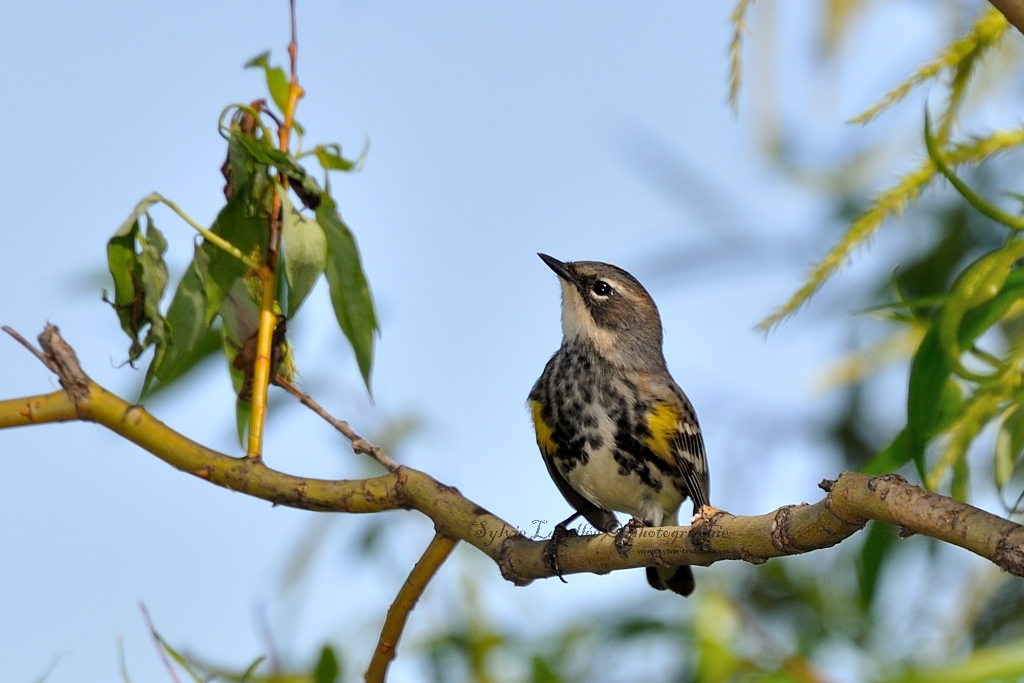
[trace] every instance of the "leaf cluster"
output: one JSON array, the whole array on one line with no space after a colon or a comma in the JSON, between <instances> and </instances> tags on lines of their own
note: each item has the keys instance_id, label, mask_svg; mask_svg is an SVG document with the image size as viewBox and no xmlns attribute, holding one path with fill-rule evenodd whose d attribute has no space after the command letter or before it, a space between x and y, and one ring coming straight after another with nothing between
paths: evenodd
<instances>
[{"instance_id":1,"label":"leaf cluster","mask_svg":"<svg viewBox=\"0 0 1024 683\"><path fill-rule=\"evenodd\" d=\"M226 142L224 204L209 228L202 227L172 202L155 193L141 200L107 244L108 263L115 287L111 303L131 343L127 360L134 364L148 348L154 349L142 385L140 401L174 383L212 353L225 356L237 396L240 436L248 424L260 313L265 306L277 316L272 345L272 371L290 379L295 371L287 335L287 322L294 319L321 276L325 276L337 322L351 347L368 389L378 320L355 238L342 218L330 188L329 171L356 171L361 163L344 158L337 144L323 144L305 152L279 148L267 124L284 125L263 99L248 105L232 105L222 114L219 129ZM168 302L163 301L169 278L163 257L168 245L149 213L158 203L169 206L200 233L193 255ZM270 65L268 52L248 62L247 66L263 68L272 100L283 112L287 106L287 80L282 69ZM263 302L262 286L269 277L273 282L274 302ZM305 159L315 159L324 173L320 181L305 165Z\"/></svg>"},{"instance_id":2,"label":"leaf cluster","mask_svg":"<svg viewBox=\"0 0 1024 683\"><path fill-rule=\"evenodd\" d=\"M946 147L944 158L948 167L975 166L1024 143L1024 129L994 131L984 136L973 137L954 143L948 142L969 87L976 75L984 57L1000 47L1009 25L1003 15L990 7L976 17L966 34L941 50L937 57L921 67L893 89L877 104L850 120L857 123L867 123L901 100L914 89L945 77L947 81L947 95L937 136L938 143ZM908 207L918 200L923 190L943 175L928 156L916 164L915 168L899 177L893 184L877 193L873 200L851 223L839 242L813 266L804 283L789 299L758 324L759 329L769 330L797 311L834 275L859 247L865 244L888 219L901 217ZM738 36L742 28L743 14L738 11L747 8L748 2L737 5L738 20L734 18L734 26ZM742 66L736 60L733 79L739 79L735 72Z\"/></svg>"}]
</instances>

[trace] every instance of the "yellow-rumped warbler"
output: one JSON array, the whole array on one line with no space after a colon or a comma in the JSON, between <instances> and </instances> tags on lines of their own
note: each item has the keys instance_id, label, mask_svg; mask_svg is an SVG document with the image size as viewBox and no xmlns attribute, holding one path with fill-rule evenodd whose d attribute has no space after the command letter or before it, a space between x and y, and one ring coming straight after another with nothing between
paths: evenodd
<instances>
[{"instance_id":1,"label":"yellow-rumped warbler","mask_svg":"<svg viewBox=\"0 0 1024 683\"><path fill-rule=\"evenodd\" d=\"M631 542L632 534L641 526L677 525L677 512L687 496L693 501L694 515L709 503L709 476L702 436L693 406L668 373L662 350L662 326L657 307L645 288L629 273L611 264L586 261L564 263L542 253L538 256L558 275L561 284L563 341L528 395L537 441L551 478L576 513L558 526L563 534L567 524L582 514L597 529L610 533L619 526L612 510L629 514L634 518L617 536L617 545ZM685 596L695 589L690 566L660 567L647 567L648 582L658 590L668 589ZM557 571L557 557L552 553L551 560Z\"/></svg>"}]
</instances>

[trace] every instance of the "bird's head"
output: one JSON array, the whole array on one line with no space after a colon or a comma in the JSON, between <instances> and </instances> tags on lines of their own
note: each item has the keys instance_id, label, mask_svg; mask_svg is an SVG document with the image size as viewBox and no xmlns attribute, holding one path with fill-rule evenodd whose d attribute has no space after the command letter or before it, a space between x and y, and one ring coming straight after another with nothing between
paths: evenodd
<instances>
[{"instance_id":1,"label":"bird's head","mask_svg":"<svg viewBox=\"0 0 1024 683\"><path fill-rule=\"evenodd\" d=\"M662 350L662 325L656 305L644 287L628 272L611 264L590 261L562 262L545 254L537 254L558 275L562 290L562 324L564 339L568 341L588 341L608 360L620 366L642 368L664 365Z\"/></svg>"}]
</instances>

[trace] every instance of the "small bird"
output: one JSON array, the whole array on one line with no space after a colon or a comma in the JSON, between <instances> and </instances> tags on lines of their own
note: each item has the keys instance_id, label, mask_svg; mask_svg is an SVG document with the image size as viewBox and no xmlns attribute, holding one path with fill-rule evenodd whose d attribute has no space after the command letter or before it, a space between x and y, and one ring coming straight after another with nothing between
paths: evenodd
<instances>
[{"instance_id":1,"label":"small bird","mask_svg":"<svg viewBox=\"0 0 1024 683\"><path fill-rule=\"evenodd\" d=\"M556 527L549 558L557 573L557 538L567 533L567 525L581 515L598 530L612 532L619 526L613 510L633 516L616 538L617 548L629 547L637 528L678 525L678 510L685 499L691 498L695 515L709 503L709 475L702 435L694 409L667 369L662 350L663 333L660 316L652 297L634 277L617 266L592 261L562 262L545 254L537 254L559 277L562 293L562 342L528 396L539 447L551 478L576 513ZM689 595L696 586L689 565L647 568L647 580L653 588Z\"/></svg>"}]
</instances>

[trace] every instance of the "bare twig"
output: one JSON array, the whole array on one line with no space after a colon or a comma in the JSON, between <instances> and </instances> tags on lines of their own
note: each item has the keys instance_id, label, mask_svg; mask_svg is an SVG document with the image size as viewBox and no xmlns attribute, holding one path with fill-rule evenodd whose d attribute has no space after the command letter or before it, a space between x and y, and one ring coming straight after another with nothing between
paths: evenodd
<instances>
[{"instance_id":1,"label":"bare twig","mask_svg":"<svg viewBox=\"0 0 1024 683\"><path fill-rule=\"evenodd\" d=\"M371 457L389 471L394 472L400 467L381 448L372 444L354 431L347 422L334 417L328 412L308 394L300 390L282 376L275 374L274 383L284 389L295 397L304 405L309 408L331 425L339 432L349 440L354 451Z\"/></svg>"},{"instance_id":2,"label":"bare twig","mask_svg":"<svg viewBox=\"0 0 1024 683\"><path fill-rule=\"evenodd\" d=\"M61 384L66 390L70 398L77 403L87 398L92 383L90 379L82 369L74 349L60 336L59 330L55 325L47 323L43 331L38 338L39 343L49 362L47 366L57 374Z\"/></svg>"},{"instance_id":3,"label":"bare twig","mask_svg":"<svg viewBox=\"0 0 1024 683\"><path fill-rule=\"evenodd\" d=\"M47 358L45 354L36 348L21 335L10 327L5 325L0 328L8 334L24 347L49 369L56 374L57 370L51 361Z\"/></svg>"},{"instance_id":4,"label":"bare twig","mask_svg":"<svg viewBox=\"0 0 1024 683\"><path fill-rule=\"evenodd\" d=\"M457 542L437 532L406 580L388 611L376 648L364 678L367 683L381 683L385 681L389 664L395 658L398 644L410 613L421 596L429 582L454 549Z\"/></svg>"}]
</instances>

